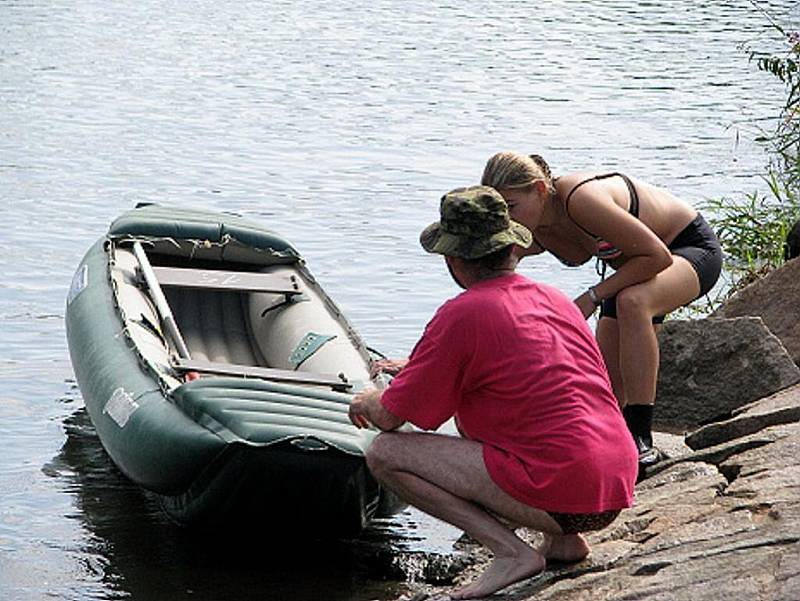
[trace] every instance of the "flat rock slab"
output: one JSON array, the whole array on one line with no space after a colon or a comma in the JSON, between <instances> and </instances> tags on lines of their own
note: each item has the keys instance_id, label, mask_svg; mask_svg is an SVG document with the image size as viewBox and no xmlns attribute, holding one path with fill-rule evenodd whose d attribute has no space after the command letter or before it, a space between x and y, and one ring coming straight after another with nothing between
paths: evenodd
<instances>
[{"instance_id":1,"label":"flat rock slab","mask_svg":"<svg viewBox=\"0 0 800 601\"><path fill-rule=\"evenodd\" d=\"M677 428L691 429L716 420L727 418L738 408L800 382L800 371L781 343L757 317L741 317L732 319L675 320L666 322L659 335L661 355L654 420L657 427L664 429Z\"/></svg>"},{"instance_id":2,"label":"flat rock slab","mask_svg":"<svg viewBox=\"0 0 800 601\"><path fill-rule=\"evenodd\" d=\"M653 441L655 446L668 458L679 458L692 452L692 448L688 446L683 435L655 431L653 434Z\"/></svg>"}]
</instances>

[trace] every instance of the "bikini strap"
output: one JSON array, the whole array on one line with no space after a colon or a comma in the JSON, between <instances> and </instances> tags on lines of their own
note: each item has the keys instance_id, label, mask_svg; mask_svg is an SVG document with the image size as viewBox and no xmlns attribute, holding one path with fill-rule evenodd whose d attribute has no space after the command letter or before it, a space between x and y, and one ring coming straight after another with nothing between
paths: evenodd
<instances>
[{"instance_id":1,"label":"bikini strap","mask_svg":"<svg viewBox=\"0 0 800 601\"><path fill-rule=\"evenodd\" d=\"M639 199L638 194L634 185L631 179L627 176L621 173L617 173L624 181L629 191L630 196L630 200L629 213L634 216L638 218L639 214Z\"/></svg>"},{"instance_id":2,"label":"bikini strap","mask_svg":"<svg viewBox=\"0 0 800 601\"><path fill-rule=\"evenodd\" d=\"M616 175L616 173L605 174L597 175L587 178L581 181L572 188L569 192L564 202L567 209L568 209L569 202L572 196L577 190L580 187L587 183Z\"/></svg>"},{"instance_id":3,"label":"bikini strap","mask_svg":"<svg viewBox=\"0 0 800 601\"><path fill-rule=\"evenodd\" d=\"M599 240L598 236L590 232L571 217L569 210L569 202L572 196L578 188L587 183L618 176L622 178L628 188L630 196L630 200L629 213L638 218L639 208L639 198L634 185L629 177L619 172L612 172L593 176L583 180L574 186L569 192L564 202L564 206L568 217L582 230L590 236Z\"/></svg>"}]
</instances>

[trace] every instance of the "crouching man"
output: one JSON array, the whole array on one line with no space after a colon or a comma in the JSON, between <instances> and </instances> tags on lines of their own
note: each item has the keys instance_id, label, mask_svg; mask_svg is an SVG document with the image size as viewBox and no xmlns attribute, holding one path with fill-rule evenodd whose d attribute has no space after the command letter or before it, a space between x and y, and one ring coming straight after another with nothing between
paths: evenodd
<instances>
[{"instance_id":1,"label":"crouching man","mask_svg":"<svg viewBox=\"0 0 800 601\"><path fill-rule=\"evenodd\" d=\"M505 200L493 188L478 186L453 190L441 199L440 220L424 229L419 239L425 251L442 254L452 277L465 291L444 303L431 319L407 362L389 362L401 368L387 390L368 389L357 395L350 406L350 420L358 427L374 426L385 432L377 436L366 457L374 477L410 504L461 529L488 548L495 556L486 571L475 581L451 593L453 599L481 598L543 571L547 560L580 561L591 551L582 533L607 527L624 507L631 507L639 457L615 399L596 341L579 308L559 291L516 274L515 246L529 247L532 234L522 225L510 220ZM501 519L544 533L544 544L535 550L516 535ZM393 432L406 421L423 430L434 430L454 416L461 437L425 432Z\"/></svg>"}]
</instances>

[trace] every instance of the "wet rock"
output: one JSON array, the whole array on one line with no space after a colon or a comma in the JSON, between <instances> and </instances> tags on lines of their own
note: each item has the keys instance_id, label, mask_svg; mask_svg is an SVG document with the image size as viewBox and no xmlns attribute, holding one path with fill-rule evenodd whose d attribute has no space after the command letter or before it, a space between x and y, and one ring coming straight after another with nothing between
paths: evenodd
<instances>
[{"instance_id":1,"label":"wet rock","mask_svg":"<svg viewBox=\"0 0 800 601\"><path fill-rule=\"evenodd\" d=\"M451 584L457 575L462 572L475 561L471 555L457 552L450 554L444 554L424 552L399 552L386 549L382 552L377 553L370 558L370 574L373 578L404 581L408 583L440 585Z\"/></svg>"},{"instance_id":2,"label":"wet rock","mask_svg":"<svg viewBox=\"0 0 800 601\"><path fill-rule=\"evenodd\" d=\"M405 594L400 596L394 601L431 601L433 598L432 594L428 591L422 590L424 591L418 591Z\"/></svg>"},{"instance_id":3,"label":"wet rock","mask_svg":"<svg viewBox=\"0 0 800 601\"><path fill-rule=\"evenodd\" d=\"M689 429L716 419L729 417L731 412L744 405L794 384L800 381L800 371L777 338L766 328L759 317L740 317L732 319L705 319L685 321L677 320L666 322L659 335L661 354L661 360L657 386L657 400L654 420L658 427Z\"/></svg>"},{"instance_id":4,"label":"wet rock","mask_svg":"<svg viewBox=\"0 0 800 601\"><path fill-rule=\"evenodd\" d=\"M723 318L730 318L746 316L760 316L765 324L782 342L795 363L800 363L800 305L797 301L800 296L800 260L793 259L736 293L719 309L711 316Z\"/></svg>"}]
</instances>

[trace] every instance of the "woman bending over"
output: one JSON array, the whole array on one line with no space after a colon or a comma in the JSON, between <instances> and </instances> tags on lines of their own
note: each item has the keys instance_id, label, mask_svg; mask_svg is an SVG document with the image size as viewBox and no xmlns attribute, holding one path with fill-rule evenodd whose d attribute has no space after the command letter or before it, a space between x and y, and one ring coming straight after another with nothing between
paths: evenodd
<instances>
[{"instance_id":1,"label":"woman bending over","mask_svg":"<svg viewBox=\"0 0 800 601\"><path fill-rule=\"evenodd\" d=\"M604 276L606 264L616 271L577 297L575 302L587 318L600 306L600 315L596 333L615 393L640 454L640 475L661 457L652 442L652 421L659 357L656 329L666 314L706 294L716 282L721 271L722 255L719 240L701 215L691 206L665 190L617 172L604 173L580 172L553 177L545 161L539 156L503 151L490 158L483 173L482 184L496 188L507 201L511 217L531 229L534 242L529 248L519 250L522 256L548 251L567 266L577 266L596 258Z\"/></svg>"}]
</instances>

